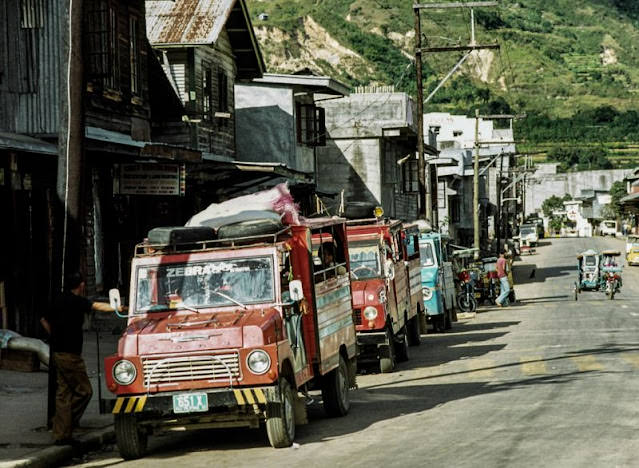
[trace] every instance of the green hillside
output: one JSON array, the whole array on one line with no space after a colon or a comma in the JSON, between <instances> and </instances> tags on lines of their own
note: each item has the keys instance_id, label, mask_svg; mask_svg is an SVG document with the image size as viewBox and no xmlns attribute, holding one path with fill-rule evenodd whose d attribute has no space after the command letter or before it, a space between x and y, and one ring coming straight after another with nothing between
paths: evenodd
<instances>
[{"instance_id":1,"label":"green hillside","mask_svg":"<svg viewBox=\"0 0 639 468\"><path fill-rule=\"evenodd\" d=\"M457 73L426 107L426 111L447 111L472 115L476 107L485 112L525 113L528 117L516 124L517 138L526 141L526 148L534 152L537 144L582 147L597 143L615 167L636 165L639 137L639 114L636 110L639 90L639 2L632 0L528 0L524 1L500 0L500 7L475 10L477 43L500 43L501 50L473 53ZM411 2L404 0L249 0L250 10L269 72L289 73L305 68L334 77L353 86L394 86L415 96L415 71L412 59L414 48L414 16ZM470 9L422 10L423 42L430 46L467 45L470 39ZM462 52L425 54L424 76L427 95L462 56ZM259 20L260 13L268 13L268 20Z\"/></svg>"}]
</instances>

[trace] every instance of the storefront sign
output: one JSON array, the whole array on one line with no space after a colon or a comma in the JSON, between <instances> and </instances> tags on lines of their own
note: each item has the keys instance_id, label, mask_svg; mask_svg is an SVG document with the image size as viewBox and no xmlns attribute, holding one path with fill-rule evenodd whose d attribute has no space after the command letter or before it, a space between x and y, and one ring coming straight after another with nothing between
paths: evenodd
<instances>
[{"instance_id":1,"label":"storefront sign","mask_svg":"<svg viewBox=\"0 0 639 468\"><path fill-rule=\"evenodd\" d=\"M148 195L181 196L185 195L185 166L182 164L167 164L144 163L140 164L123 164L119 166L118 175L114 192L123 195Z\"/></svg>"}]
</instances>

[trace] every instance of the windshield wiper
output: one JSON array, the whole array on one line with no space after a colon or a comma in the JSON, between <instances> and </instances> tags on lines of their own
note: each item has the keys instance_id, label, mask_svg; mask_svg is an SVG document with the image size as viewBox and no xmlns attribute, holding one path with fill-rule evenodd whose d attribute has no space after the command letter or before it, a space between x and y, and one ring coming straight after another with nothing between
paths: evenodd
<instances>
[{"instance_id":1,"label":"windshield wiper","mask_svg":"<svg viewBox=\"0 0 639 468\"><path fill-rule=\"evenodd\" d=\"M223 293L222 293L218 290L217 290L212 291L212 292L228 300L229 300L237 305L241 306L242 308L246 310L247 308L248 307L235 299Z\"/></svg>"},{"instance_id":2,"label":"windshield wiper","mask_svg":"<svg viewBox=\"0 0 639 468\"><path fill-rule=\"evenodd\" d=\"M184 303L185 302L181 302L177 304L177 308L180 308L195 312L196 313L200 314L199 310Z\"/></svg>"}]
</instances>

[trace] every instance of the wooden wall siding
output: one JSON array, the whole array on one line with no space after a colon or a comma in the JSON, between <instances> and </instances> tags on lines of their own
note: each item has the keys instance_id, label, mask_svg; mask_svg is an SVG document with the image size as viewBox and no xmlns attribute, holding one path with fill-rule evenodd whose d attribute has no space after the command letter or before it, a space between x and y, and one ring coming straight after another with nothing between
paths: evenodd
<instances>
[{"instance_id":1,"label":"wooden wall siding","mask_svg":"<svg viewBox=\"0 0 639 468\"><path fill-rule=\"evenodd\" d=\"M118 21L117 25L119 73L118 85L116 90L106 90L97 84L91 83L87 94L86 105L86 125L131 135L132 117L150 122L149 88L149 75L144 14L144 0L136 0L132 2L122 1L118 2ZM139 17L140 73L140 92L134 96L131 91L130 43L130 33L129 20L131 14ZM87 12L97 0L92 0L85 3L84 7ZM149 122L147 130L142 132L148 141L151 137ZM85 47L89 46L85 40Z\"/></svg>"},{"instance_id":2,"label":"wooden wall siding","mask_svg":"<svg viewBox=\"0 0 639 468\"><path fill-rule=\"evenodd\" d=\"M199 124L198 137L198 149L218 155L229 156L235 156L235 145L234 85L237 74L237 66L227 32L223 30L214 46L196 47L194 60L195 66L194 81L196 94L195 111L198 117L202 117L203 76L207 64L211 68L212 114L219 111L231 113L231 119L213 117L211 121L203 121ZM228 110L221 110L218 98L218 72L224 72L227 77Z\"/></svg>"},{"instance_id":3,"label":"wooden wall siding","mask_svg":"<svg viewBox=\"0 0 639 468\"><path fill-rule=\"evenodd\" d=\"M63 20L62 0L5 0L0 3L0 129L17 133L42 134L55 134L58 130L59 75L60 69L60 33Z\"/></svg>"},{"instance_id":4,"label":"wooden wall siding","mask_svg":"<svg viewBox=\"0 0 639 468\"><path fill-rule=\"evenodd\" d=\"M155 140L170 144L192 147L204 152L208 152L218 155L234 157L235 153L234 84L237 73L237 67L227 33L223 30L214 46L204 46L164 49L172 69L176 70L175 64L187 64L187 70L184 77L173 77L184 81L185 85L180 85L181 99L185 98L185 107L190 119L200 121L186 126L180 122L154 122L153 132ZM228 111L232 118L212 118L212 120L204 120L202 99L203 93L203 79L206 68L211 68L212 114L221 110L218 100L218 72L225 72L227 80Z\"/></svg>"}]
</instances>

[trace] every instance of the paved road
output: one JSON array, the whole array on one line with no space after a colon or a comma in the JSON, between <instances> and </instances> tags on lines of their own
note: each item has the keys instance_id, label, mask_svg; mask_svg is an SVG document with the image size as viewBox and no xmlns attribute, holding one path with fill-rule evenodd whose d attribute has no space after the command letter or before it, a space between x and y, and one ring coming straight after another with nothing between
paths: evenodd
<instances>
[{"instance_id":1,"label":"paved road","mask_svg":"<svg viewBox=\"0 0 639 468\"><path fill-rule=\"evenodd\" d=\"M638 466L639 390L639 268L625 267L623 292L611 302L602 293L583 293L577 303L573 300L571 287L576 273L575 253L588 248L625 247L621 240L599 239L556 239L544 242L536 253L516 263L518 305L505 309L483 309L475 318L458 322L450 333L425 336L422 346L412 349L411 359L392 374L360 376L350 416L338 419L325 419L320 411L313 412L311 424L298 428L297 448L273 450L261 431L210 431L154 438L148 458L133 462L122 463L113 447L84 459L84 466L207 466L320 466L343 467L398 466L461 467Z\"/></svg>"}]
</instances>

